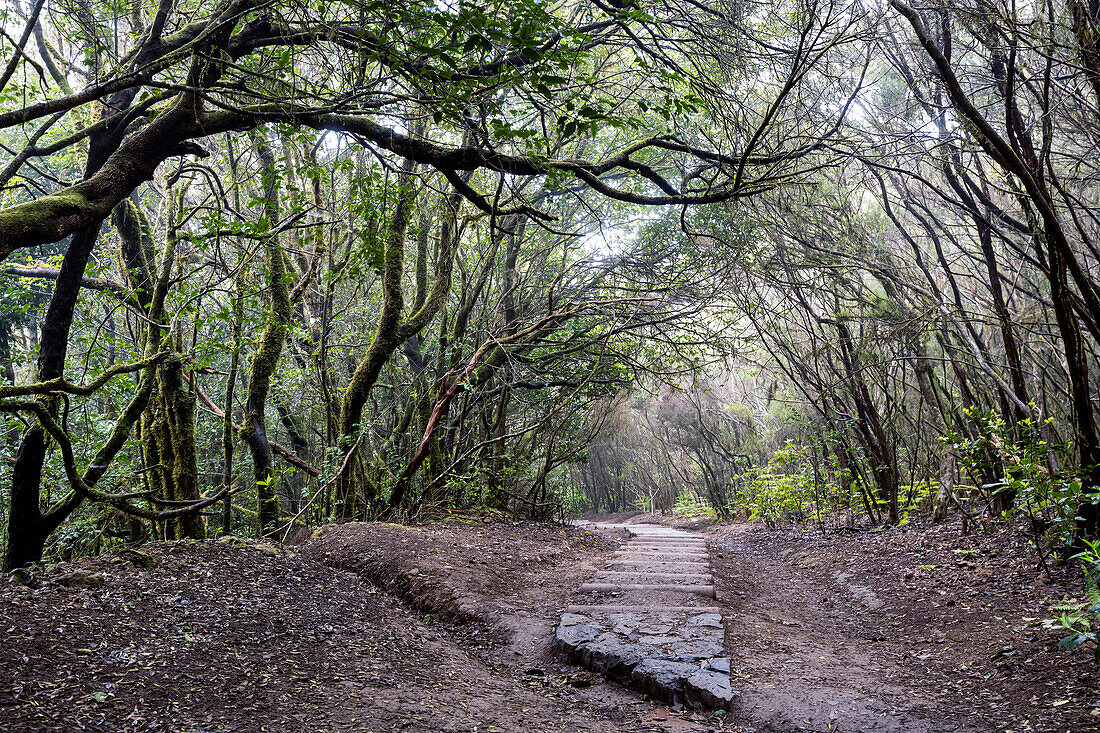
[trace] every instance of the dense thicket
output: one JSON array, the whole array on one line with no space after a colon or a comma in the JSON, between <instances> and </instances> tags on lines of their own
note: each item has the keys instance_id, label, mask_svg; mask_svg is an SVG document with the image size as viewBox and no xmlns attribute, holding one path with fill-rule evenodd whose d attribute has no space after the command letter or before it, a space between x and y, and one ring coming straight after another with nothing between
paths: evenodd
<instances>
[{"instance_id":1,"label":"dense thicket","mask_svg":"<svg viewBox=\"0 0 1100 733\"><path fill-rule=\"evenodd\" d=\"M477 504L548 517L566 503L607 510L701 500L722 516L819 517L836 508L895 523L914 505L998 514L1019 507L1068 542L1096 533L1100 456L1096 407L1100 304L1094 147L1100 104L1100 57L1094 43L1100 9L1073 0L1025 6L966 1L923 7L835 2L679 3L193 2L35 3L6 8L5 66L0 78L1 389L8 568L113 542L237 531L282 535L329 518L401 515Z\"/></svg>"}]
</instances>

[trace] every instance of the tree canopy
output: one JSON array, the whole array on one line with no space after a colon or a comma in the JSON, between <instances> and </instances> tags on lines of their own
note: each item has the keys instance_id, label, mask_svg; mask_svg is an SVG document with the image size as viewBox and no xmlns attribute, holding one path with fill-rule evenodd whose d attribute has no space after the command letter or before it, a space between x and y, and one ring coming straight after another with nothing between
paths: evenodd
<instances>
[{"instance_id":1,"label":"tree canopy","mask_svg":"<svg viewBox=\"0 0 1100 733\"><path fill-rule=\"evenodd\" d=\"M7 5L0 91L0 351L7 569L125 542L237 532L282 536L332 518L405 516L475 505L545 517L580 505L606 510L701 501L722 517L820 518L837 509L872 522L903 522L908 510L1029 515L1055 546L1077 546L1098 531L1097 351L1100 323L1094 146L1100 102L1097 8L1074 0L1020 6L983 1L877 7L837 0L512 2L35 2Z\"/></svg>"}]
</instances>

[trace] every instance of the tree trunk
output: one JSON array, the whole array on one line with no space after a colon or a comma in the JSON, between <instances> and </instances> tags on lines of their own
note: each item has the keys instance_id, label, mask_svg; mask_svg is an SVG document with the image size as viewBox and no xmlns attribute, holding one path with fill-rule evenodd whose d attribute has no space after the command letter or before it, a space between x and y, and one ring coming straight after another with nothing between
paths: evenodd
<instances>
[{"instance_id":1,"label":"tree trunk","mask_svg":"<svg viewBox=\"0 0 1100 733\"><path fill-rule=\"evenodd\" d=\"M293 313L286 278L286 264L278 235L274 232L279 216L278 184L273 154L264 134L258 131L253 137L254 145L262 167L264 195L264 222L268 231L265 250L265 279L268 296L267 322L249 368L246 404L241 436L251 451L257 503L258 532L261 536L275 528L279 520L279 505L272 462L272 452L266 431L265 410L272 377L276 371Z\"/></svg>"},{"instance_id":2,"label":"tree trunk","mask_svg":"<svg viewBox=\"0 0 1100 733\"><path fill-rule=\"evenodd\" d=\"M955 458L953 454L948 453L944 455L941 471L941 476L938 489L933 501L933 521L937 523L943 522L947 517L952 502L955 485Z\"/></svg>"}]
</instances>

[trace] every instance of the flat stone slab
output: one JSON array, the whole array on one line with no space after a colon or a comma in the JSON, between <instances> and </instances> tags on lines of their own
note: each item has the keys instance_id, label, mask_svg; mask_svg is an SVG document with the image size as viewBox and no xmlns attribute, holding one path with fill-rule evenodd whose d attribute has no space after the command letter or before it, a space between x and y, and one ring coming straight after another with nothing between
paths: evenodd
<instances>
[{"instance_id":1,"label":"flat stone slab","mask_svg":"<svg viewBox=\"0 0 1100 733\"><path fill-rule=\"evenodd\" d=\"M705 561L664 561L629 559L627 560L612 560L607 563L607 567L614 567L621 570L625 567L631 567L664 572L709 573L709 564Z\"/></svg>"},{"instance_id":2,"label":"flat stone slab","mask_svg":"<svg viewBox=\"0 0 1100 733\"><path fill-rule=\"evenodd\" d=\"M595 577L582 585L580 591L623 593L622 604L571 605L562 616L552 645L562 660L581 665L660 700L697 709L729 709L735 693L730 680L730 661L724 650L724 626L719 608L694 604L688 599L716 597L705 540L697 535L653 525L589 525L597 528L626 529L633 536ZM682 605L668 605L668 594L680 594L686 602Z\"/></svg>"},{"instance_id":3,"label":"flat stone slab","mask_svg":"<svg viewBox=\"0 0 1100 733\"><path fill-rule=\"evenodd\" d=\"M612 565L635 564L651 564L657 566L663 565L674 566L692 566L709 568L709 559L705 558L667 558L641 557L635 556L626 558L620 557L614 557L606 563L608 566Z\"/></svg>"},{"instance_id":4,"label":"flat stone slab","mask_svg":"<svg viewBox=\"0 0 1100 733\"><path fill-rule=\"evenodd\" d=\"M706 545L687 545L679 543L666 542L662 543L650 543L644 544L633 542L620 546L624 549L633 549L637 551L681 552L701 552L705 553L707 550Z\"/></svg>"},{"instance_id":5,"label":"flat stone slab","mask_svg":"<svg viewBox=\"0 0 1100 733\"><path fill-rule=\"evenodd\" d=\"M705 547L686 547L674 545L662 546L639 546L632 544L626 544L617 549L616 552L649 553L675 555L698 555L709 556L709 553Z\"/></svg>"},{"instance_id":6,"label":"flat stone slab","mask_svg":"<svg viewBox=\"0 0 1100 733\"><path fill-rule=\"evenodd\" d=\"M713 578L709 573L677 573L603 570L598 573L592 582L643 582L647 581L658 582L676 582L694 584L706 584Z\"/></svg>"},{"instance_id":7,"label":"flat stone slab","mask_svg":"<svg viewBox=\"0 0 1100 733\"><path fill-rule=\"evenodd\" d=\"M689 554L710 555L705 547L697 548L687 548L680 546L648 546L642 547L629 544L620 547L617 552L651 553L680 555L681 554Z\"/></svg>"},{"instance_id":8,"label":"flat stone slab","mask_svg":"<svg viewBox=\"0 0 1100 733\"><path fill-rule=\"evenodd\" d=\"M714 607L643 605L630 605L598 604L596 605L572 605L566 608L567 615L578 615L608 613L665 613L704 614L720 614L721 609Z\"/></svg>"},{"instance_id":9,"label":"flat stone slab","mask_svg":"<svg viewBox=\"0 0 1100 733\"><path fill-rule=\"evenodd\" d=\"M698 709L729 709L734 695L729 674L729 661L722 646L723 628L716 628L705 623L690 623L694 618L716 615L713 608L669 607L665 610L649 607L636 607L632 610L611 606L605 611L594 611L580 606L588 613L566 613L556 633L553 647L561 659L603 674L613 680L633 687L657 699Z\"/></svg>"},{"instance_id":10,"label":"flat stone slab","mask_svg":"<svg viewBox=\"0 0 1100 733\"><path fill-rule=\"evenodd\" d=\"M633 560L663 562L696 561L700 561L704 562L709 559L709 555L702 553L654 553L642 551L630 550L625 551L618 551L614 553L614 558L622 560L631 559Z\"/></svg>"},{"instance_id":11,"label":"flat stone slab","mask_svg":"<svg viewBox=\"0 0 1100 733\"><path fill-rule=\"evenodd\" d=\"M682 584L668 583L664 584L616 583L588 582L579 587L582 592L621 592L632 591L675 592L689 593L712 598L716 597L714 585Z\"/></svg>"}]
</instances>

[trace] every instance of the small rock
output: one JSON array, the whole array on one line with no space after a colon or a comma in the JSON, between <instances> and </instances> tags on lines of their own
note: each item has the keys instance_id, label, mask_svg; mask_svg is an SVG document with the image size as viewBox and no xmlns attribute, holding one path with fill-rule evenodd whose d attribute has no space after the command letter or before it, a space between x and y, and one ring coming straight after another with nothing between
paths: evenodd
<instances>
[{"instance_id":1,"label":"small rock","mask_svg":"<svg viewBox=\"0 0 1100 733\"><path fill-rule=\"evenodd\" d=\"M590 623L591 620L586 616L578 614L566 613L561 615L560 624L562 626L572 626Z\"/></svg>"},{"instance_id":2,"label":"small rock","mask_svg":"<svg viewBox=\"0 0 1100 733\"><path fill-rule=\"evenodd\" d=\"M707 669L722 673L729 674L731 667L731 660L727 657L717 657L707 661Z\"/></svg>"},{"instance_id":3,"label":"small rock","mask_svg":"<svg viewBox=\"0 0 1100 733\"><path fill-rule=\"evenodd\" d=\"M629 679L634 669L640 661L645 648L633 644L623 643L612 636L604 634L593 642L583 644L579 650L580 662L585 666L593 671L600 672L615 680L624 681Z\"/></svg>"},{"instance_id":4,"label":"small rock","mask_svg":"<svg viewBox=\"0 0 1100 733\"><path fill-rule=\"evenodd\" d=\"M135 567L146 568L151 568L157 565L157 559L150 554L129 548L125 548L118 551L118 556L132 563Z\"/></svg>"},{"instance_id":5,"label":"small rock","mask_svg":"<svg viewBox=\"0 0 1100 733\"><path fill-rule=\"evenodd\" d=\"M31 586L37 581L31 569L20 567L12 570L8 575L9 579L13 582L26 586Z\"/></svg>"},{"instance_id":6,"label":"small rock","mask_svg":"<svg viewBox=\"0 0 1100 733\"><path fill-rule=\"evenodd\" d=\"M684 681L699 670L696 666L685 663L650 658L642 661L632 670L631 679L633 686L655 698L678 704L682 699Z\"/></svg>"},{"instance_id":7,"label":"small rock","mask_svg":"<svg viewBox=\"0 0 1100 733\"><path fill-rule=\"evenodd\" d=\"M669 647L670 652L682 661L697 662L715 657L723 654L724 650L721 644L711 642L699 641L694 642L687 642L674 644Z\"/></svg>"},{"instance_id":8,"label":"small rock","mask_svg":"<svg viewBox=\"0 0 1100 733\"><path fill-rule=\"evenodd\" d=\"M706 613L694 616L687 620L686 626L702 626L716 628L722 628L722 618L720 614L714 613Z\"/></svg>"},{"instance_id":9,"label":"small rock","mask_svg":"<svg viewBox=\"0 0 1100 733\"><path fill-rule=\"evenodd\" d=\"M699 670L690 676L684 684L685 699L688 705L693 708L716 709L729 709L733 694L729 674L710 670Z\"/></svg>"},{"instance_id":10,"label":"small rock","mask_svg":"<svg viewBox=\"0 0 1100 733\"><path fill-rule=\"evenodd\" d=\"M559 626L553 643L554 651L563 656L568 657L576 653L579 646L596 638L600 633L598 629L590 625L580 624L569 626Z\"/></svg>"},{"instance_id":11,"label":"small rock","mask_svg":"<svg viewBox=\"0 0 1100 733\"><path fill-rule=\"evenodd\" d=\"M79 587L90 588L101 587L106 584L106 578L100 573L84 570L79 570L63 574L56 578L54 582L67 587Z\"/></svg>"}]
</instances>

